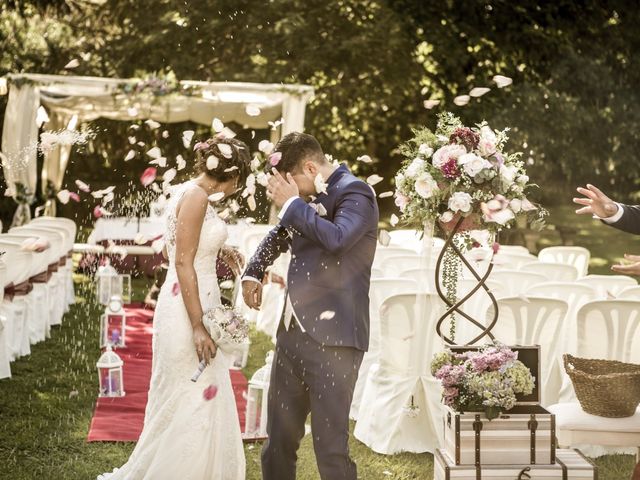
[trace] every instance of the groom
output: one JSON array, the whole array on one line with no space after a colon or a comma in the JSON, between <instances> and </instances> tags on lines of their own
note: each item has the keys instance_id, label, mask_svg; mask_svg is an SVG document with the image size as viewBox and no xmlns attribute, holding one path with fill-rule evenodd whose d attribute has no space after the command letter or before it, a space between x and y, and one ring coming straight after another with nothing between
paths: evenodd
<instances>
[{"instance_id":1,"label":"groom","mask_svg":"<svg viewBox=\"0 0 640 480\"><path fill-rule=\"evenodd\" d=\"M374 192L367 184L353 176L345 165L337 167L328 162L318 142L312 135L292 132L281 139L269 159L274 171L268 185L268 195L280 210L279 223L264 239L249 262L243 278L243 297L251 308L260 308L262 280L266 270L281 253L291 250L291 261L288 272L286 305L279 325L268 400L268 439L262 451L263 480L295 480L297 451L304 435L306 418L311 412L311 428L318 469L323 480L357 479L356 464L349 458L349 412L358 371L369 342L369 289L371 270L377 239L378 209Z\"/></svg>"}]
</instances>

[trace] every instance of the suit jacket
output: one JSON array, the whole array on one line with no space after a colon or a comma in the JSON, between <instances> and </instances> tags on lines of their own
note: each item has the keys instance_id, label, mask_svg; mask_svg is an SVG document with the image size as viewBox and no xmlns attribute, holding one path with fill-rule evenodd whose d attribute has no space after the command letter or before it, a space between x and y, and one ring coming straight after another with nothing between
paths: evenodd
<instances>
[{"instance_id":1,"label":"suit jacket","mask_svg":"<svg viewBox=\"0 0 640 480\"><path fill-rule=\"evenodd\" d=\"M300 198L294 200L285 211L279 224L268 233L249 262L244 274L261 280L265 271L280 254L291 248L291 260L287 277L288 291L296 316L308 334L319 343L330 346L345 346L367 351L369 342L369 293L371 269L376 248L379 214L375 194L370 186L353 176L343 164L327 180L327 193L318 195L315 208Z\"/></svg>"},{"instance_id":2,"label":"suit jacket","mask_svg":"<svg viewBox=\"0 0 640 480\"><path fill-rule=\"evenodd\" d=\"M623 231L637 235L640 235L640 205L620 205L623 209L623 216L616 222L608 224Z\"/></svg>"}]
</instances>

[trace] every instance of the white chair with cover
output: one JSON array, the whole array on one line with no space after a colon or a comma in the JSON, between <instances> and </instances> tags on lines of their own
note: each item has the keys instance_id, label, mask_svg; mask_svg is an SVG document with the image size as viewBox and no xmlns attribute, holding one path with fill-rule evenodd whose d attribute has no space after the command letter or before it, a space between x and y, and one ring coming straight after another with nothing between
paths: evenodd
<instances>
[{"instance_id":1,"label":"white chair with cover","mask_svg":"<svg viewBox=\"0 0 640 480\"><path fill-rule=\"evenodd\" d=\"M0 314L7 318L7 335L10 345L10 352L12 360L30 354L30 339L28 317L29 310L26 298L27 289L22 288L28 280L32 267L33 255L29 252L25 252L8 244L0 246L0 252L6 252L2 257L6 270L4 298L0 307Z\"/></svg>"},{"instance_id":2,"label":"white chair with cover","mask_svg":"<svg viewBox=\"0 0 640 480\"><path fill-rule=\"evenodd\" d=\"M8 336L8 327L9 319L2 313L3 311L1 303L0 304L0 379L11 377L11 371L10 364L12 356L10 342ZM4 288L6 284L6 267L1 257L0 258L0 291L4 296Z\"/></svg>"},{"instance_id":3,"label":"white chair with cover","mask_svg":"<svg viewBox=\"0 0 640 480\"><path fill-rule=\"evenodd\" d=\"M498 253L516 254L525 255L529 255L531 254L527 247L519 245L510 245L500 244Z\"/></svg>"},{"instance_id":4,"label":"white chair with cover","mask_svg":"<svg viewBox=\"0 0 640 480\"><path fill-rule=\"evenodd\" d=\"M493 270L488 278L498 283L507 291L508 296L517 296L523 294L531 287L535 285L547 282L547 277L537 273L523 272L519 270Z\"/></svg>"},{"instance_id":5,"label":"white chair with cover","mask_svg":"<svg viewBox=\"0 0 640 480\"><path fill-rule=\"evenodd\" d=\"M418 256L416 252L410 249L406 248L388 246L386 247L378 244L376 250L374 258L373 265L376 268L380 268L385 259L395 256L410 256L412 255L418 258Z\"/></svg>"},{"instance_id":6,"label":"white chair with cover","mask_svg":"<svg viewBox=\"0 0 640 480\"><path fill-rule=\"evenodd\" d=\"M420 257L416 254L411 255L400 255L390 256L384 259L380 264L380 269L382 270L385 277L398 277L403 272L420 266Z\"/></svg>"},{"instance_id":7,"label":"white chair with cover","mask_svg":"<svg viewBox=\"0 0 640 480\"><path fill-rule=\"evenodd\" d=\"M500 251L495 255L493 257L494 268L512 270L518 270L521 266L537 261L537 257L529 254L515 253L507 253Z\"/></svg>"},{"instance_id":8,"label":"white chair with cover","mask_svg":"<svg viewBox=\"0 0 640 480\"><path fill-rule=\"evenodd\" d=\"M421 292L432 293L436 293L435 280L435 268L430 267L426 269L418 268L412 268L399 272L398 277L417 282Z\"/></svg>"},{"instance_id":9,"label":"white chair with cover","mask_svg":"<svg viewBox=\"0 0 640 480\"><path fill-rule=\"evenodd\" d=\"M540 345L540 354L541 372L539 381L542 386L542 405L549 405L557 402L561 387L560 362L560 354L558 350L559 336L565 322L568 309L568 303L562 300L540 297L524 297L517 297L503 298L498 300L499 314L499 320L494 332L498 340L508 345ZM492 315L492 307L487 314Z\"/></svg>"},{"instance_id":10,"label":"white chair with cover","mask_svg":"<svg viewBox=\"0 0 640 480\"><path fill-rule=\"evenodd\" d=\"M355 387L350 413L350 418L356 420L358 417L358 412L362 396L370 368L379 361L380 341L380 310L385 300L392 296L400 294L419 293L418 282L404 278L381 278L371 280L370 289L370 318L369 349L365 353L360 367L357 381Z\"/></svg>"},{"instance_id":11,"label":"white chair with cover","mask_svg":"<svg viewBox=\"0 0 640 480\"><path fill-rule=\"evenodd\" d=\"M380 268L372 267L371 272L371 278L374 279L382 278L384 277L384 273L383 272Z\"/></svg>"},{"instance_id":12,"label":"white chair with cover","mask_svg":"<svg viewBox=\"0 0 640 480\"><path fill-rule=\"evenodd\" d=\"M389 231L390 242L388 246L395 247L408 248L418 253L422 251L422 246L423 240L421 231L410 229L398 229Z\"/></svg>"},{"instance_id":13,"label":"white chair with cover","mask_svg":"<svg viewBox=\"0 0 640 480\"><path fill-rule=\"evenodd\" d=\"M520 266L519 269L523 272L537 273L545 276L549 281L556 282L573 282L578 278L579 274L578 270L573 265L547 262L534 261Z\"/></svg>"},{"instance_id":14,"label":"white chair with cover","mask_svg":"<svg viewBox=\"0 0 640 480\"><path fill-rule=\"evenodd\" d=\"M257 247L270 230L274 229L274 225L258 224L253 224L244 231L241 236L240 247L241 251L247 258L247 260L254 254Z\"/></svg>"},{"instance_id":15,"label":"white chair with cover","mask_svg":"<svg viewBox=\"0 0 640 480\"><path fill-rule=\"evenodd\" d=\"M616 299L636 299L640 300L640 286L631 286L623 289L616 295Z\"/></svg>"},{"instance_id":16,"label":"white chair with cover","mask_svg":"<svg viewBox=\"0 0 640 480\"><path fill-rule=\"evenodd\" d=\"M262 303L260 309L255 316L256 325L256 329L270 336L275 343L278 325L284 309L285 301L285 288L276 283L268 283L263 286L262 299Z\"/></svg>"},{"instance_id":17,"label":"white chair with cover","mask_svg":"<svg viewBox=\"0 0 640 480\"><path fill-rule=\"evenodd\" d=\"M584 304L577 314L578 337L576 357L614 360L630 363L640 363L640 302L633 300L599 300ZM624 418L607 418L588 414L583 410L578 402L564 402L548 407L556 416L557 433L560 446L580 446L587 455L596 456L603 453L602 447L632 447L637 452L640 445L640 407L633 416ZM593 445L601 446L597 450Z\"/></svg>"},{"instance_id":18,"label":"white chair with cover","mask_svg":"<svg viewBox=\"0 0 640 480\"><path fill-rule=\"evenodd\" d=\"M487 311L492 303L490 298L486 291L481 287L468 300L464 302L461 308L467 314L480 323L487 325ZM459 316L456 325L456 333L455 340L457 344L467 344L482 332L474 325L465 318ZM478 282L474 279L458 279L457 295L458 299L464 298L472 289L476 287ZM493 280L488 279L485 284L491 291L495 298L497 299L507 296L507 290L499 283ZM489 338L485 336L475 344L484 344L488 342Z\"/></svg>"},{"instance_id":19,"label":"white chair with cover","mask_svg":"<svg viewBox=\"0 0 640 480\"><path fill-rule=\"evenodd\" d=\"M637 281L631 277L623 275L588 275L577 280L577 283L588 285L596 291L599 298L603 300L616 298L619 293L626 288L630 287L634 287L638 285Z\"/></svg>"},{"instance_id":20,"label":"white chair with cover","mask_svg":"<svg viewBox=\"0 0 640 480\"><path fill-rule=\"evenodd\" d=\"M370 370L360 405L354 436L377 453L392 454L405 451L414 453L433 452L442 444L442 434L443 408L440 401L441 391L439 383L430 373L430 363L435 353L443 348L442 342L435 334L435 323L442 311L443 306L439 298L432 294L410 294L393 296L385 301L381 310L381 339L379 363L377 367ZM409 411L408 407L413 405L419 409Z\"/></svg>"},{"instance_id":21,"label":"white chair with cover","mask_svg":"<svg viewBox=\"0 0 640 480\"><path fill-rule=\"evenodd\" d=\"M555 246L553 247L548 247L541 250L538 255L538 259L542 262L569 264L577 268L580 277L587 275L588 271L590 256L589 250L583 247L575 246Z\"/></svg>"}]
</instances>

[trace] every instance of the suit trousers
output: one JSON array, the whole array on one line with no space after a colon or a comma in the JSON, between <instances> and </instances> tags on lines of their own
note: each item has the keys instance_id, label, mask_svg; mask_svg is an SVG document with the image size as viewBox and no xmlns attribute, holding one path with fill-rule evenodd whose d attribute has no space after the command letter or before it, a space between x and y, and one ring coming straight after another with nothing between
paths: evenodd
<instances>
[{"instance_id":1,"label":"suit trousers","mask_svg":"<svg viewBox=\"0 0 640 480\"><path fill-rule=\"evenodd\" d=\"M286 331L281 323L278 331L268 396L268 419L267 426L268 438L262 450L262 466L263 480L296 480L297 451L304 435L306 418L311 412L311 430L318 469L322 480L357 480L357 468L349 455L349 413L359 369L364 352L355 348L326 346L319 344L300 328L294 320Z\"/></svg>"}]
</instances>

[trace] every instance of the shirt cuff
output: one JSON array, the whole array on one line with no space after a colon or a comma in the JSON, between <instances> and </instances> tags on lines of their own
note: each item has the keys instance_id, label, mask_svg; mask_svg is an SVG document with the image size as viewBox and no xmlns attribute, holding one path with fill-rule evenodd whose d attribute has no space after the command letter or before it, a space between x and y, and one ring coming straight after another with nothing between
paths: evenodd
<instances>
[{"instance_id":1,"label":"shirt cuff","mask_svg":"<svg viewBox=\"0 0 640 480\"><path fill-rule=\"evenodd\" d=\"M293 201L300 197L295 196L288 199L283 205L279 213L278 214L278 218L281 219L284 217L286 211Z\"/></svg>"},{"instance_id":2,"label":"shirt cuff","mask_svg":"<svg viewBox=\"0 0 640 480\"><path fill-rule=\"evenodd\" d=\"M254 277L250 276L245 276L241 278L242 282L247 281L251 281L259 283L263 283Z\"/></svg>"},{"instance_id":3,"label":"shirt cuff","mask_svg":"<svg viewBox=\"0 0 640 480\"><path fill-rule=\"evenodd\" d=\"M606 223L611 224L618 222L624 214L624 209L622 204L616 203L618 207L617 213L609 217L603 218L600 219Z\"/></svg>"}]
</instances>

